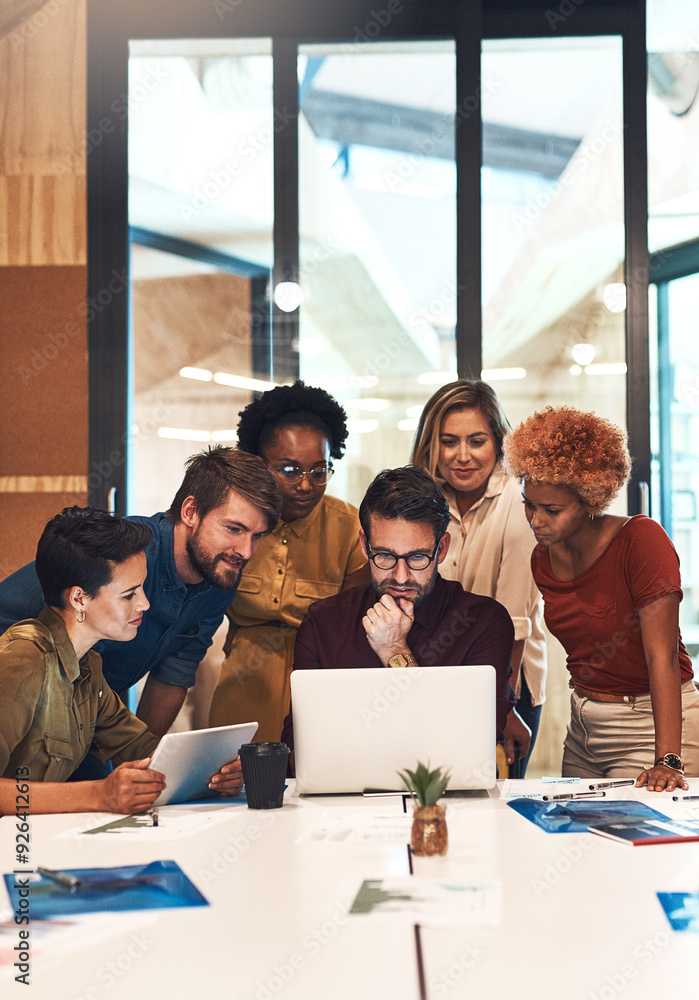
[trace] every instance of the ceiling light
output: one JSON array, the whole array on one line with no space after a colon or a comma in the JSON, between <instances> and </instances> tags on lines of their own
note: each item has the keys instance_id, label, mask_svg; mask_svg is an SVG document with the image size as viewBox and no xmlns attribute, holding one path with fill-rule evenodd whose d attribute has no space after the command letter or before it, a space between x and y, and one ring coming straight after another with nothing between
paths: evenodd
<instances>
[{"instance_id":1,"label":"ceiling light","mask_svg":"<svg viewBox=\"0 0 699 1000\"><path fill-rule=\"evenodd\" d=\"M579 376L583 373L583 368L578 364L574 364L570 366L569 371L571 375L575 376Z\"/></svg>"},{"instance_id":2,"label":"ceiling light","mask_svg":"<svg viewBox=\"0 0 699 1000\"><path fill-rule=\"evenodd\" d=\"M584 342L575 344L571 350L571 354L574 361L580 366L585 367L595 360L596 350L593 344Z\"/></svg>"},{"instance_id":3,"label":"ceiling light","mask_svg":"<svg viewBox=\"0 0 699 1000\"><path fill-rule=\"evenodd\" d=\"M213 377L214 381L219 384L252 391L266 391L276 387L276 383L266 380L255 378L236 375L224 372L216 372Z\"/></svg>"},{"instance_id":4,"label":"ceiling light","mask_svg":"<svg viewBox=\"0 0 699 1000\"><path fill-rule=\"evenodd\" d=\"M211 438L210 432L192 429L167 427L163 426L157 429L158 437L169 439L186 441L209 442Z\"/></svg>"},{"instance_id":5,"label":"ceiling light","mask_svg":"<svg viewBox=\"0 0 699 1000\"><path fill-rule=\"evenodd\" d=\"M297 282L285 281L277 284L274 289L273 298L278 308L284 312L290 313L298 309L303 300L303 295L301 287Z\"/></svg>"},{"instance_id":6,"label":"ceiling light","mask_svg":"<svg viewBox=\"0 0 699 1000\"><path fill-rule=\"evenodd\" d=\"M527 373L526 369L519 367L513 367L511 368L505 368L483 369L481 373L481 379L488 382L492 381L507 380L514 380L526 378Z\"/></svg>"},{"instance_id":7,"label":"ceiling light","mask_svg":"<svg viewBox=\"0 0 699 1000\"><path fill-rule=\"evenodd\" d=\"M603 300L604 304L609 311L613 313L620 313L626 310L626 288L624 283L610 283L605 286L603 290Z\"/></svg>"},{"instance_id":8,"label":"ceiling light","mask_svg":"<svg viewBox=\"0 0 699 1000\"><path fill-rule=\"evenodd\" d=\"M298 350L300 355L305 358L314 359L322 354L326 349L326 343L322 337L316 337L305 336L299 339Z\"/></svg>"},{"instance_id":9,"label":"ceiling light","mask_svg":"<svg viewBox=\"0 0 699 1000\"><path fill-rule=\"evenodd\" d=\"M210 437L212 442L223 442L230 441L234 442L238 440L237 430L218 430L211 433Z\"/></svg>"},{"instance_id":10,"label":"ceiling light","mask_svg":"<svg viewBox=\"0 0 699 1000\"><path fill-rule=\"evenodd\" d=\"M414 419L418 419L421 415L423 410L423 406L419 404L413 405L406 408L406 415L410 418Z\"/></svg>"},{"instance_id":11,"label":"ceiling light","mask_svg":"<svg viewBox=\"0 0 699 1000\"><path fill-rule=\"evenodd\" d=\"M184 367L179 370L179 375L185 378L207 382L213 380L213 373L209 370L193 367Z\"/></svg>"},{"instance_id":12,"label":"ceiling light","mask_svg":"<svg viewBox=\"0 0 699 1000\"><path fill-rule=\"evenodd\" d=\"M442 385L454 381L458 378L457 372L453 371L441 372L427 372L417 376L417 382L422 385Z\"/></svg>"},{"instance_id":13,"label":"ceiling light","mask_svg":"<svg viewBox=\"0 0 699 1000\"><path fill-rule=\"evenodd\" d=\"M404 431L408 431L412 432L416 430L418 425L418 418L409 418L398 421L397 426L399 430Z\"/></svg>"}]
</instances>

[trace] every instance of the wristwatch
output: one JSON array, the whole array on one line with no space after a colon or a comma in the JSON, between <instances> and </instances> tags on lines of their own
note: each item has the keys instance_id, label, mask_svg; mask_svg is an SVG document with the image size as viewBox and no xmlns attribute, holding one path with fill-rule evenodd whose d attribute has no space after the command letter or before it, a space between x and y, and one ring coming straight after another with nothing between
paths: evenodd
<instances>
[{"instance_id":1,"label":"wristwatch","mask_svg":"<svg viewBox=\"0 0 699 1000\"><path fill-rule=\"evenodd\" d=\"M681 758L677 754L668 753L658 758L655 763L656 766L662 764L672 769L683 772L684 768Z\"/></svg>"},{"instance_id":2,"label":"wristwatch","mask_svg":"<svg viewBox=\"0 0 699 1000\"><path fill-rule=\"evenodd\" d=\"M396 654L388 660L388 666L391 668L402 668L406 667L415 661L415 658L409 653L407 654Z\"/></svg>"}]
</instances>

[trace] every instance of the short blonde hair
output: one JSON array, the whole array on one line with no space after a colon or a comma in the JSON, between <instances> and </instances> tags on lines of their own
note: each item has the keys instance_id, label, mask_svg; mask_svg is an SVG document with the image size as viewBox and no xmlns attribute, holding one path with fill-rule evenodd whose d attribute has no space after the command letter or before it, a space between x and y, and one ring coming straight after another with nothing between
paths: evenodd
<instances>
[{"instance_id":1,"label":"short blonde hair","mask_svg":"<svg viewBox=\"0 0 699 1000\"><path fill-rule=\"evenodd\" d=\"M627 447L626 434L615 424L592 413L564 406L549 406L526 419L505 438L503 446L505 468L510 474L521 480L554 485L566 489L578 497L592 516L603 513L628 480L631 469L631 459Z\"/></svg>"}]
</instances>

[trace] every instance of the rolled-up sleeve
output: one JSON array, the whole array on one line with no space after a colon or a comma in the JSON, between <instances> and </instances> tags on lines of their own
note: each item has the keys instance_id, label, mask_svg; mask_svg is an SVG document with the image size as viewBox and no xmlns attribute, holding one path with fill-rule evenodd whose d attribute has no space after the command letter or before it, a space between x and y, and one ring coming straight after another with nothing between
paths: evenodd
<instances>
[{"instance_id":1,"label":"rolled-up sleeve","mask_svg":"<svg viewBox=\"0 0 699 1000\"><path fill-rule=\"evenodd\" d=\"M104 762L112 761L117 764L126 761L149 757L159 742L158 738L148 730L147 725L130 712L105 681L99 698L100 702L91 751Z\"/></svg>"}]
</instances>

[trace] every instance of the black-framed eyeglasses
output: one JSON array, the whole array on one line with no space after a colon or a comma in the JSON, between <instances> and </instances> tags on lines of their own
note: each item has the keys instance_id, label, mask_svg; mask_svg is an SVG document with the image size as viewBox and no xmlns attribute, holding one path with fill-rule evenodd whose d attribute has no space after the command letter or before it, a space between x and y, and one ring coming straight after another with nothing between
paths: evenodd
<instances>
[{"instance_id":1,"label":"black-framed eyeglasses","mask_svg":"<svg viewBox=\"0 0 699 1000\"><path fill-rule=\"evenodd\" d=\"M293 464L273 465L272 467L277 474L285 483L292 486L299 484L305 475L312 485L324 485L329 481L333 474L333 469L332 464L316 466L307 471L302 470L299 466Z\"/></svg>"},{"instance_id":2,"label":"black-framed eyeglasses","mask_svg":"<svg viewBox=\"0 0 699 1000\"><path fill-rule=\"evenodd\" d=\"M436 558L439 548L439 541L438 541L431 556L423 552L412 552L405 555L398 555L392 552L383 550L372 552L371 547L367 541L367 547L368 557L378 569L387 570L394 568L397 564L399 560L403 560L410 569L417 571L427 569L431 562Z\"/></svg>"}]
</instances>

